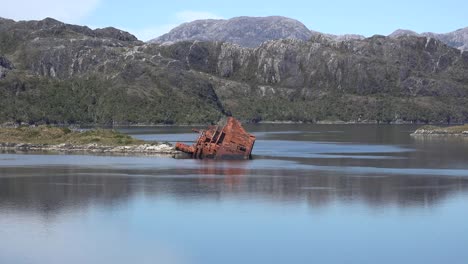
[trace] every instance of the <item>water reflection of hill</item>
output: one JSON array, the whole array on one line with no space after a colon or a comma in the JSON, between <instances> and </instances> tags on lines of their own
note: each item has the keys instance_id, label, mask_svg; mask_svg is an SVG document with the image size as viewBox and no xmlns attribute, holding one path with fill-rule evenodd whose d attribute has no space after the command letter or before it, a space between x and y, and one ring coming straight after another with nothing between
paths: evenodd
<instances>
[{"instance_id":1,"label":"water reflection of hill","mask_svg":"<svg viewBox=\"0 0 468 264\"><path fill-rule=\"evenodd\" d=\"M401 208L409 207L432 206L447 197L468 190L468 179L461 177L383 175L361 175L355 174L339 175L335 172L323 172L299 170L247 170L243 168L222 167L173 170L133 170L89 169L70 167L42 167L40 168L0 168L0 208L12 208L26 212L38 210L47 217L64 210L71 211L92 206L117 206L127 202L135 196L142 195L151 199L168 198L195 201L199 199L241 199L246 201L260 199L265 202L278 203L307 203L313 207L324 207L333 202L360 202L372 207L397 206Z\"/></svg>"}]
</instances>

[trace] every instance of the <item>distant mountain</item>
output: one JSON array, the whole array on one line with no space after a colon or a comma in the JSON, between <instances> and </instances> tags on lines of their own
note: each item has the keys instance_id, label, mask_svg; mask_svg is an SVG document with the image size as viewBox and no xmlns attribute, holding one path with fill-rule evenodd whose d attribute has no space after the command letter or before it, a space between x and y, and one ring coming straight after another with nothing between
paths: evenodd
<instances>
[{"instance_id":1,"label":"distant mountain","mask_svg":"<svg viewBox=\"0 0 468 264\"><path fill-rule=\"evenodd\" d=\"M389 35L388 36L388 37L395 38L402 36L419 36L421 35L411 30L401 29L397 29Z\"/></svg>"},{"instance_id":2,"label":"distant mountain","mask_svg":"<svg viewBox=\"0 0 468 264\"><path fill-rule=\"evenodd\" d=\"M425 32L420 34L410 30L399 29L387 36L394 38L402 36L423 36L435 38L443 42L452 47L462 50L468 50L468 27L466 27L452 32L439 34L440 33Z\"/></svg>"},{"instance_id":3,"label":"distant mountain","mask_svg":"<svg viewBox=\"0 0 468 264\"><path fill-rule=\"evenodd\" d=\"M426 36L433 37L438 39L450 46L457 48L461 50L468 50L468 27L464 27L466 28L459 29L455 31L443 34L431 33L423 33L420 35Z\"/></svg>"},{"instance_id":4,"label":"distant mountain","mask_svg":"<svg viewBox=\"0 0 468 264\"><path fill-rule=\"evenodd\" d=\"M365 37L361 35L351 34L341 35L325 34L317 31L309 30L305 25L298 21L293 19L279 16L271 16L269 17L237 17L227 20L220 19L216 20L211 19L203 20L198 20L180 25L172 30L168 33L149 41L151 43L170 44L182 41L217 41L233 43L246 47L257 47L264 42L272 40L285 39L297 39L306 41L313 36L323 34L332 40L339 41L355 39L364 39Z\"/></svg>"},{"instance_id":5,"label":"distant mountain","mask_svg":"<svg viewBox=\"0 0 468 264\"><path fill-rule=\"evenodd\" d=\"M150 41L152 43L172 43L182 41L190 41L194 40L207 41L220 41L232 43L247 47L255 47L266 41L280 39L294 39L307 40L312 36L312 32L303 24L296 20L279 16L272 16L268 17L237 17L227 20L215 20L211 19L205 20L198 20L180 25L172 30L170 32Z\"/></svg>"},{"instance_id":6,"label":"distant mountain","mask_svg":"<svg viewBox=\"0 0 468 264\"><path fill-rule=\"evenodd\" d=\"M245 47L258 47L261 43L272 40L283 39L297 39L305 41L316 35L321 34L334 41L361 40L365 38L364 36L355 34L336 35L310 30L303 24L299 21L289 18L279 16L261 17L247 17L237 17L226 20L222 19L212 20L214 19L201 20L185 23L173 29L168 33L149 41L151 43L170 44L182 41L216 41L233 43ZM442 34L427 32L420 34L411 30L399 29L387 36L394 38L402 36L426 36L436 38L450 46L463 50L468 50L468 27L448 33Z\"/></svg>"},{"instance_id":7,"label":"distant mountain","mask_svg":"<svg viewBox=\"0 0 468 264\"><path fill-rule=\"evenodd\" d=\"M351 36L337 42L336 36L312 33L309 39L282 39L249 43L259 45L254 48L248 48L227 42L213 41L183 41L165 45L141 42L129 33L113 28L94 30L87 27L67 24L50 18L38 21L19 21L0 19L0 122L117 124L194 123L209 123L231 114L245 121L296 121L313 122L327 120L378 122L468 122L468 53L455 49L432 37L404 35L397 37L375 36L363 39L358 36ZM291 22L297 34L262 34L260 29L249 30L264 36L303 36L301 26ZM283 32L276 28L270 32Z\"/></svg>"}]
</instances>

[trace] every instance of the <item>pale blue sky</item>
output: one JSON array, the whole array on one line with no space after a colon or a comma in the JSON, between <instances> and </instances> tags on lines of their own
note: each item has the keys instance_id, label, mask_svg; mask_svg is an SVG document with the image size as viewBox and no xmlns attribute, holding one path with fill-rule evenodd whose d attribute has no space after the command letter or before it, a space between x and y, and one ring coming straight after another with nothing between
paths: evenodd
<instances>
[{"instance_id":1,"label":"pale blue sky","mask_svg":"<svg viewBox=\"0 0 468 264\"><path fill-rule=\"evenodd\" d=\"M209 18L229 18L237 16L262 16L279 15L293 18L302 22L310 29L326 33L338 34L353 33L368 36L375 34L381 34L386 35L399 28L410 29L420 33L428 31L441 33L451 31L468 26L468 0L425 1L395 0L383 2L369 0L353 1L322 1L288 0L278 1L272 0L264 1L242 0L229 1L211 0L170 0L162 1L140 0L127 1L121 0L14 0L0 0L0 16L17 20L32 19L39 19L49 16L66 22L98 27L112 26L129 31L141 39L146 40L165 33L178 24L196 19Z\"/></svg>"}]
</instances>

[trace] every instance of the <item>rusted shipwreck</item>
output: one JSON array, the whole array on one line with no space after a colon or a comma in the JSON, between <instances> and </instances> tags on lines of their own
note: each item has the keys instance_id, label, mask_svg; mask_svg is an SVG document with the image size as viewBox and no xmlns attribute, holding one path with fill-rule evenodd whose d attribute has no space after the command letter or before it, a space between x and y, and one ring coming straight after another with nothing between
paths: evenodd
<instances>
[{"instance_id":1,"label":"rusted shipwreck","mask_svg":"<svg viewBox=\"0 0 468 264\"><path fill-rule=\"evenodd\" d=\"M224 124L209 127L205 130L200 130L192 129L200 135L194 144L190 146L179 142L176 143L176 149L189 154L192 158L199 159L209 158L210 159L250 159L256 137L246 132L239 121L232 117L228 117Z\"/></svg>"}]
</instances>

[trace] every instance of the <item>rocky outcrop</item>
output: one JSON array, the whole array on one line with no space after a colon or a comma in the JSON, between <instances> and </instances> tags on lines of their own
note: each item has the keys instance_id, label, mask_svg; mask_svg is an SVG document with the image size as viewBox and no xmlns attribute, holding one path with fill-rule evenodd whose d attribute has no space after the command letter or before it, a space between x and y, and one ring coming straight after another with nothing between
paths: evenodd
<instances>
[{"instance_id":1,"label":"rocky outcrop","mask_svg":"<svg viewBox=\"0 0 468 264\"><path fill-rule=\"evenodd\" d=\"M425 126L418 129L413 133L411 135L415 136L420 135L424 135L445 136L459 136L468 137L468 125L463 125L465 126L442 127L432 126Z\"/></svg>"},{"instance_id":2,"label":"rocky outcrop","mask_svg":"<svg viewBox=\"0 0 468 264\"><path fill-rule=\"evenodd\" d=\"M412 135L449 135L460 136L464 136L468 137L468 131L463 131L460 133L453 133L447 130L431 130L423 129L419 129L412 133Z\"/></svg>"}]
</instances>

